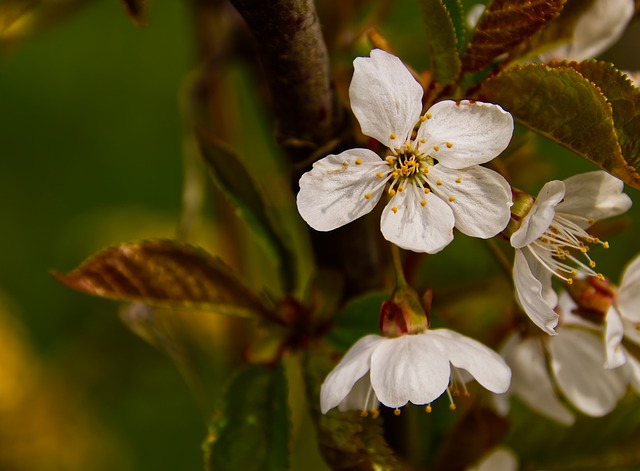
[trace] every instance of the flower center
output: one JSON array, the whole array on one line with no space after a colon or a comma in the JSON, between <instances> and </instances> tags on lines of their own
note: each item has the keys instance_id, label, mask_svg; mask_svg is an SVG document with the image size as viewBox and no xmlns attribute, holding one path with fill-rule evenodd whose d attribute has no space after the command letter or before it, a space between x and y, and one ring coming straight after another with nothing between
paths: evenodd
<instances>
[{"instance_id":1,"label":"flower center","mask_svg":"<svg viewBox=\"0 0 640 471\"><path fill-rule=\"evenodd\" d=\"M431 166L435 163L432 157L420 152L409 143L394 151L394 155L387 156L385 160L389 166L390 170L390 183L388 193L392 196L399 192L405 191L407 185L413 185L427 193L431 192L427 180L427 175Z\"/></svg>"},{"instance_id":2,"label":"flower center","mask_svg":"<svg viewBox=\"0 0 640 471\"><path fill-rule=\"evenodd\" d=\"M573 284L573 277L579 275L592 276L604 281L604 276L594 271L596 264L588 254L591 244L599 244L606 248L610 247L608 243L592 236L575 222L587 222L593 225L594 221L574 215L563 213L556 213L549 227L541 237L528 246L538 261L555 275L569 284Z\"/></svg>"}]
</instances>

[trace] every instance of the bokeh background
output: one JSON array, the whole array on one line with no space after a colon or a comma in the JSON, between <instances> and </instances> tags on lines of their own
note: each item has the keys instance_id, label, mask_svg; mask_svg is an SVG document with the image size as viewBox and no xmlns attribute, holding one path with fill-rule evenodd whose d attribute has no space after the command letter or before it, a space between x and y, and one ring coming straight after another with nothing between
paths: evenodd
<instances>
[{"instance_id":1,"label":"bokeh background","mask_svg":"<svg viewBox=\"0 0 640 471\"><path fill-rule=\"evenodd\" d=\"M132 240L175 236L182 201L184 138L179 96L186 76L196 67L191 13L182 1L152 1L149 27L140 30L128 20L118 0L86 1L72 14L42 30L29 33L27 24L0 33L0 470L189 470L202 468L201 443L206 434L207 407L169 359L131 333L119 320L117 304L77 294L56 282L49 271L67 271L104 246ZM423 36L417 2L401 0L379 27L406 59L418 67L427 64L419 45ZM613 248L597 257L602 271L616 280L627 258L640 251L638 236L640 209L639 202L629 216L618 222L630 225L625 232L609 239ZM437 263L443 283L459 278L465 263L479 272L490 260L467 239L460 237ZM543 144L539 180L532 179L530 191L536 193L546 174L560 178L592 167L552 144ZM638 25L634 25L616 47L603 56L623 69L640 69ZM237 114L250 116L268 141L270 127L253 95L242 92L247 78L240 72L236 78ZM213 320L202 343L223 341L226 334L243 329ZM216 391L223 379L213 371L207 391ZM640 202L638 190L628 189L633 199ZM213 229L206 243L216 245ZM325 1L321 11L330 12L330 2Z\"/></svg>"}]
</instances>

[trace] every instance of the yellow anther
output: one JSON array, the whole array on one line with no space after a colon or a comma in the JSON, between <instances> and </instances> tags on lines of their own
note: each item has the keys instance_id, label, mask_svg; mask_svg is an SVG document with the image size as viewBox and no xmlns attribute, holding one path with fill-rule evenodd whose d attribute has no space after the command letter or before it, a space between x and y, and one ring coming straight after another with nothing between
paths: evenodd
<instances>
[{"instance_id":1,"label":"yellow anther","mask_svg":"<svg viewBox=\"0 0 640 471\"><path fill-rule=\"evenodd\" d=\"M433 146L434 151L437 151L435 152L439 151L439 146L435 145L436 146Z\"/></svg>"},{"instance_id":2,"label":"yellow anther","mask_svg":"<svg viewBox=\"0 0 640 471\"><path fill-rule=\"evenodd\" d=\"M392 207L391 209L394 214L397 213L398 209L396 206Z\"/></svg>"},{"instance_id":3,"label":"yellow anther","mask_svg":"<svg viewBox=\"0 0 640 471\"><path fill-rule=\"evenodd\" d=\"M456 178L455 182L457 183L461 183L462 181L463 180L459 177L457 178Z\"/></svg>"},{"instance_id":4,"label":"yellow anther","mask_svg":"<svg viewBox=\"0 0 640 471\"><path fill-rule=\"evenodd\" d=\"M361 417L366 417L368 416L368 412L366 410L362 410L360 414Z\"/></svg>"},{"instance_id":5,"label":"yellow anther","mask_svg":"<svg viewBox=\"0 0 640 471\"><path fill-rule=\"evenodd\" d=\"M372 195L369 193L368 193L363 196L367 199L371 199Z\"/></svg>"},{"instance_id":6,"label":"yellow anther","mask_svg":"<svg viewBox=\"0 0 640 471\"><path fill-rule=\"evenodd\" d=\"M407 144L406 145L406 150L411 151L412 147L413 146L409 143Z\"/></svg>"},{"instance_id":7,"label":"yellow anther","mask_svg":"<svg viewBox=\"0 0 640 471\"><path fill-rule=\"evenodd\" d=\"M382 179L383 177L383 176L382 172L378 172L377 171L376 176L378 179Z\"/></svg>"},{"instance_id":8,"label":"yellow anther","mask_svg":"<svg viewBox=\"0 0 640 471\"><path fill-rule=\"evenodd\" d=\"M399 192L403 192L404 190L404 186L398 186L398 190Z\"/></svg>"},{"instance_id":9,"label":"yellow anther","mask_svg":"<svg viewBox=\"0 0 640 471\"><path fill-rule=\"evenodd\" d=\"M388 194L392 196L393 196L397 193L396 192L392 187L390 190L389 188Z\"/></svg>"},{"instance_id":10,"label":"yellow anther","mask_svg":"<svg viewBox=\"0 0 640 471\"><path fill-rule=\"evenodd\" d=\"M578 272L577 274L577 270L573 269L575 270L571 270L571 274L574 276L577 276Z\"/></svg>"},{"instance_id":11,"label":"yellow anther","mask_svg":"<svg viewBox=\"0 0 640 471\"><path fill-rule=\"evenodd\" d=\"M393 178L397 178L399 175L398 171L396 170L394 170L391 175L392 175Z\"/></svg>"},{"instance_id":12,"label":"yellow anther","mask_svg":"<svg viewBox=\"0 0 640 471\"><path fill-rule=\"evenodd\" d=\"M425 407L425 411L428 413L431 413L432 412L432 408L430 404L429 404Z\"/></svg>"},{"instance_id":13,"label":"yellow anther","mask_svg":"<svg viewBox=\"0 0 640 471\"><path fill-rule=\"evenodd\" d=\"M372 409L370 412L372 418L374 419L378 418L380 414L379 410L375 409Z\"/></svg>"},{"instance_id":14,"label":"yellow anther","mask_svg":"<svg viewBox=\"0 0 640 471\"><path fill-rule=\"evenodd\" d=\"M420 118L419 118L421 122L427 121L425 120L428 119L424 116L420 116Z\"/></svg>"},{"instance_id":15,"label":"yellow anther","mask_svg":"<svg viewBox=\"0 0 640 471\"><path fill-rule=\"evenodd\" d=\"M426 119L430 119L432 118L432 114L431 113L427 113L426 115Z\"/></svg>"},{"instance_id":16,"label":"yellow anther","mask_svg":"<svg viewBox=\"0 0 640 471\"><path fill-rule=\"evenodd\" d=\"M421 202L420 200L420 205L424 207L425 205L426 207L427 202L426 200L422 200Z\"/></svg>"},{"instance_id":17,"label":"yellow anther","mask_svg":"<svg viewBox=\"0 0 640 471\"><path fill-rule=\"evenodd\" d=\"M397 137L395 133L391 133L390 135L390 139L396 139L396 137Z\"/></svg>"},{"instance_id":18,"label":"yellow anther","mask_svg":"<svg viewBox=\"0 0 640 471\"><path fill-rule=\"evenodd\" d=\"M449 405L449 409L452 411L456 410L456 405L453 403L452 403Z\"/></svg>"},{"instance_id":19,"label":"yellow anther","mask_svg":"<svg viewBox=\"0 0 640 471\"><path fill-rule=\"evenodd\" d=\"M426 138L422 138L421 137L420 142L424 144L427 141Z\"/></svg>"},{"instance_id":20,"label":"yellow anther","mask_svg":"<svg viewBox=\"0 0 640 471\"><path fill-rule=\"evenodd\" d=\"M568 285L572 285L573 283L573 279L571 278L567 278L567 280L566 281Z\"/></svg>"},{"instance_id":21,"label":"yellow anther","mask_svg":"<svg viewBox=\"0 0 640 471\"><path fill-rule=\"evenodd\" d=\"M429 194L431 192L430 188L425 188L424 191L425 194Z\"/></svg>"},{"instance_id":22,"label":"yellow anther","mask_svg":"<svg viewBox=\"0 0 640 471\"><path fill-rule=\"evenodd\" d=\"M601 281L605 281L605 277L600 273L599 273L596 275L599 280Z\"/></svg>"},{"instance_id":23,"label":"yellow anther","mask_svg":"<svg viewBox=\"0 0 640 471\"><path fill-rule=\"evenodd\" d=\"M609 247L609 243L607 242L605 242L601 245L606 249L610 248Z\"/></svg>"},{"instance_id":24,"label":"yellow anther","mask_svg":"<svg viewBox=\"0 0 640 471\"><path fill-rule=\"evenodd\" d=\"M453 143L449 142L446 143L447 148L451 148L453 147Z\"/></svg>"},{"instance_id":25,"label":"yellow anther","mask_svg":"<svg viewBox=\"0 0 640 471\"><path fill-rule=\"evenodd\" d=\"M399 416L401 413L400 409L398 408L397 407L394 411L394 415Z\"/></svg>"},{"instance_id":26,"label":"yellow anther","mask_svg":"<svg viewBox=\"0 0 640 471\"><path fill-rule=\"evenodd\" d=\"M428 174L429 173L429 169L428 167L424 167L423 172L424 174Z\"/></svg>"},{"instance_id":27,"label":"yellow anther","mask_svg":"<svg viewBox=\"0 0 640 471\"><path fill-rule=\"evenodd\" d=\"M396 158L392 156L389 156L385 158L386 161L391 164L395 162Z\"/></svg>"},{"instance_id":28,"label":"yellow anther","mask_svg":"<svg viewBox=\"0 0 640 471\"><path fill-rule=\"evenodd\" d=\"M589 218L587 222L591 225L593 225L595 223L595 219L591 218Z\"/></svg>"},{"instance_id":29,"label":"yellow anther","mask_svg":"<svg viewBox=\"0 0 640 471\"><path fill-rule=\"evenodd\" d=\"M362 160L359 158L358 157L355 161L356 166L357 165L361 165L362 164Z\"/></svg>"},{"instance_id":30,"label":"yellow anther","mask_svg":"<svg viewBox=\"0 0 640 471\"><path fill-rule=\"evenodd\" d=\"M454 202L456 198L454 197L456 196L451 196L448 198L450 202Z\"/></svg>"},{"instance_id":31,"label":"yellow anther","mask_svg":"<svg viewBox=\"0 0 640 471\"><path fill-rule=\"evenodd\" d=\"M440 186L444 183L440 180L437 180L436 183L439 187Z\"/></svg>"},{"instance_id":32,"label":"yellow anther","mask_svg":"<svg viewBox=\"0 0 640 471\"><path fill-rule=\"evenodd\" d=\"M596 266L596 262L592 260L592 261L589 262L589 266L592 268L594 268Z\"/></svg>"},{"instance_id":33,"label":"yellow anther","mask_svg":"<svg viewBox=\"0 0 640 471\"><path fill-rule=\"evenodd\" d=\"M586 253L588 252L588 248L586 247L581 247L580 250L582 253Z\"/></svg>"}]
</instances>

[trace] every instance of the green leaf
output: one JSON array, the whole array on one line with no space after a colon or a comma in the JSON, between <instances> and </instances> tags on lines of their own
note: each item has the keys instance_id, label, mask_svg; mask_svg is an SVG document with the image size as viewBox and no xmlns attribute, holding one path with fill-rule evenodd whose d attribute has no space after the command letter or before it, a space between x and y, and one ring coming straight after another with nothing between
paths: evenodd
<instances>
[{"instance_id":1,"label":"green leaf","mask_svg":"<svg viewBox=\"0 0 640 471\"><path fill-rule=\"evenodd\" d=\"M215 414L209 425L209 435L204 444L206 469L212 471L284 471L289 469L290 439L290 424L287 381L283 365L279 363L275 368L262 365L250 365L233 379L224 397L224 409Z\"/></svg>"},{"instance_id":2,"label":"green leaf","mask_svg":"<svg viewBox=\"0 0 640 471\"><path fill-rule=\"evenodd\" d=\"M532 130L560 144L634 187L640 187L640 179L630 173L630 168L623 158L614 123L612 107L600 90L591 82L571 67L551 67L539 64L533 64L509 69L484 83L482 100L499 104L512 114L517 121Z\"/></svg>"},{"instance_id":3,"label":"green leaf","mask_svg":"<svg viewBox=\"0 0 640 471\"><path fill-rule=\"evenodd\" d=\"M454 28L455 36L457 40L457 49L459 53L464 48L468 32L467 24L465 15L461 0L442 0L443 5L448 12Z\"/></svg>"},{"instance_id":4,"label":"green leaf","mask_svg":"<svg viewBox=\"0 0 640 471\"><path fill-rule=\"evenodd\" d=\"M284 287L286 292L291 291L295 283L295 262L294 255L289 248L290 244L285 240L282 229L275 219L266 203L266 199L253 179L235 153L225 145L210 138L201 133L197 133L197 137L203 157L208 166L215 184L231 202L263 243L266 249L277 263Z\"/></svg>"},{"instance_id":5,"label":"green leaf","mask_svg":"<svg viewBox=\"0 0 640 471\"><path fill-rule=\"evenodd\" d=\"M598 87L612 106L613 120L624 159L631 168L622 169L615 175L631 185L640 181L638 173L640 169L640 89L636 88L627 75L615 68L612 64L600 61L591 60L578 63L574 62L561 64L561 66L570 66Z\"/></svg>"},{"instance_id":6,"label":"green leaf","mask_svg":"<svg viewBox=\"0 0 640 471\"><path fill-rule=\"evenodd\" d=\"M320 387L326 376L335 365L335 356L329 348L319 346L308 351L305 363L305 377L312 416L316 425L318 444L320 451L332 470L385 471L397 471L403 469L398 462L393 453L384 439L381 418L362 417L360 411L339 412L336 408L325 414L321 414L319 395Z\"/></svg>"},{"instance_id":7,"label":"green leaf","mask_svg":"<svg viewBox=\"0 0 640 471\"><path fill-rule=\"evenodd\" d=\"M127 14L136 26L143 27L148 25L148 0L121 0Z\"/></svg>"},{"instance_id":8,"label":"green leaf","mask_svg":"<svg viewBox=\"0 0 640 471\"><path fill-rule=\"evenodd\" d=\"M390 297L389 292L376 292L366 294L351 301L340 311L334 317L332 323L332 328L327 336L327 340L333 345L341 351L345 351L349 348L359 339L366 335L374 333L379 333L379 314L382 303Z\"/></svg>"},{"instance_id":9,"label":"green leaf","mask_svg":"<svg viewBox=\"0 0 640 471\"><path fill-rule=\"evenodd\" d=\"M259 298L241 283L222 261L191 245L178 243L168 240L152 240L109 247L90 258L69 274L53 273L58 280L69 287L91 295L122 301L135 301L157 306L172 307L191 307L212 310L218 313L251 317L267 311Z\"/></svg>"},{"instance_id":10,"label":"green leaf","mask_svg":"<svg viewBox=\"0 0 640 471\"><path fill-rule=\"evenodd\" d=\"M478 71L490 65L496 58L502 54L510 52L541 29L544 25L557 16L562 9L565 0L533 0L525 2L518 0L493 0L482 15L470 40L462 60L462 68L466 71Z\"/></svg>"},{"instance_id":11,"label":"green leaf","mask_svg":"<svg viewBox=\"0 0 640 471\"><path fill-rule=\"evenodd\" d=\"M441 0L420 0L422 14L427 36L427 48L431 62L431 69L433 72L435 80L442 85L448 85L454 82L460 73L460 60L456 49L457 40L452 19L447 9Z\"/></svg>"}]
</instances>

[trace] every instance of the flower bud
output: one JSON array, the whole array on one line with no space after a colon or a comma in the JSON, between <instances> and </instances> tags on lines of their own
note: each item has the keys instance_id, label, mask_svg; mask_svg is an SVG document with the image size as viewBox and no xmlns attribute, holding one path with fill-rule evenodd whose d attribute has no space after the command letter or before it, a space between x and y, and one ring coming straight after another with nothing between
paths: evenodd
<instances>
[{"instance_id":1,"label":"flower bud","mask_svg":"<svg viewBox=\"0 0 640 471\"><path fill-rule=\"evenodd\" d=\"M615 298L615 288L607 279L601 280L599 277L593 277L575 279L573 284L565 286L577 306L574 313L586 319L600 324L603 323L608 311Z\"/></svg>"},{"instance_id":2,"label":"flower bud","mask_svg":"<svg viewBox=\"0 0 640 471\"><path fill-rule=\"evenodd\" d=\"M428 315L430 308L431 300L430 291L423 297L422 302L419 296L414 290L407 286L403 286L396 289L393 293L391 299L383 302L380 312L380 329L386 337L397 337L402 335L423 333L427 330L429 322ZM423 303L426 305L423 309Z\"/></svg>"},{"instance_id":3,"label":"flower bud","mask_svg":"<svg viewBox=\"0 0 640 471\"><path fill-rule=\"evenodd\" d=\"M527 215L535 202L535 198L527 193L512 187L513 204L511 208L511 217L507 227L503 230L502 234L508 238L519 229L523 218Z\"/></svg>"}]
</instances>

